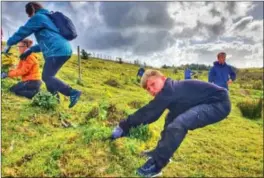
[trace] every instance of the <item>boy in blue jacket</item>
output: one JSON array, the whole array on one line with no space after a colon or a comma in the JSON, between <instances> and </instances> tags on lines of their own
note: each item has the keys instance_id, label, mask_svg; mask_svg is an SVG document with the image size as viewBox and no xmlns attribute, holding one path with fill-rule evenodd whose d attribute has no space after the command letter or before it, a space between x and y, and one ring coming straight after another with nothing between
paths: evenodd
<instances>
[{"instance_id":1,"label":"boy in blue jacket","mask_svg":"<svg viewBox=\"0 0 264 178\"><path fill-rule=\"evenodd\" d=\"M55 95L59 98L58 92L66 96L70 96L70 101L69 108L73 107L79 99L82 92L74 89L69 86L62 81L55 77L57 73L60 69L70 58L72 54L71 44L65 38L61 36L58 29L49 17L48 18L49 11L43 8L41 4L37 2L30 2L25 5L25 10L29 18L25 25L20 27L7 41L7 45L3 52L8 53L11 46L16 44L21 41L25 38L32 34L34 34L38 43L37 45L31 47L26 51L20 55L21 60L25 59L33 52L42 52L44 57L45 61L42 74L42 79L45 83L48 91Z\"/></svg>"},{"instance_id":2,"label":"boy in blue jacket","mask_svg":"<svg viewBox=\"0 0 264 178\"><path fill-rule=\"evenodd\" d=\"M225 59L226 61L226 53L222 52L217 54L218 61L216 61L214 62L214 66L210 69L208 77L208 81L222 87L227 89L228 91L228 85L232 83L236 78L236 74L231 66L226 64Z\"/></svg>"},{"instance_id":3,"label":"boy in blue jacket","mask_svg":"<svg viewBox=\"0 0 264 178\"><path fill-rule=\"evenodd\" d=\"M148 91L155 98L146 105L131 115L129 115L127 119L120 121L119 125L112 131L112 139L116 139L127 135L132 127L136 127L142 124L150 124L158 119L167 108L169 111L165 121L164 129L161 134L161 138L153 151L148 152L148 156L150 157L144 165L137 170L137 174L146 177L153 177L161 174L161 171L168 163L173 154L181 144L188 131L203 127L220 121L227 117L231 110L231 104L229 99L228 90L213 84L196 80L191 80L175 81L169 78L166 78L161 72L154 70L147 70L142 77L141 82L142 87Z\"/></svg>"},{"instance_id":4,"label":"boy in blue jacket","mask_svg":"<svg viewBox=\"0 0 264 178\"><path fill-rule=\"evenodd\" d=\"M137 80L140 81L140 80L143 75L145 71L144 67L142 66L141 65L137 73Z\"/></svg>"},{"instance_id":5,"label":"boy in blue jacket","mask_svg":"<svg viewBox=\"0 0 264 178\"><path fill-rule=\"evenodd\" d=\"M184 79L192 79L192 77L195 73L190 70L192 69L186 68L184 72Z\"/></svg>"}]
</instances>

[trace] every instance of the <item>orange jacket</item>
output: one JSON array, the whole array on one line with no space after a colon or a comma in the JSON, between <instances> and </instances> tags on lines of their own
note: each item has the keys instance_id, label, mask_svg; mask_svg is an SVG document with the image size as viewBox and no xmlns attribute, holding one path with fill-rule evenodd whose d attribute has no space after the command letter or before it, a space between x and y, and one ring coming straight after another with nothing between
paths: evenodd
<instances>
[{"instance_id":1,"label":"orange jacket","mask_svg":"<svg viewBox=\"0 0 264 178\"><path fill-rule=\"evenodd\" d=\"M25 60L20 60L18 65L16 69L10 70L8 73L8 77L12 77L11 78L20 76L22 77L22 81L35 80L40 80L41 78L41 76L39 68L39 64L37 59L35 55L34 54L30 54Z\"/></svg>"}]
</instances>

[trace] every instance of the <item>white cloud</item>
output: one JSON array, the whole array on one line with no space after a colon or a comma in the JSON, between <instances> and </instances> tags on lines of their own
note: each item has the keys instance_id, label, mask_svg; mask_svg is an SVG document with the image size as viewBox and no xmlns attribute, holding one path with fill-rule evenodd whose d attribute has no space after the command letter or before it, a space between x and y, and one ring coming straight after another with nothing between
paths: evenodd
<instances>
[{"instance_id":1,"label":"white cloud","mask_svg":"<svg viewBox=\"0 0 264 178\"><path fill-rule=\"evenodd\" d=\"M158 12L149 8L148 3L153 5L152 2L144 3L128 2L121 5L128 10L121 13L117 10L111 10L115 7L106 8L107 2L42 2L48 10L61 11L71 18L77 28L78 38L71 42L75 52L77 44L92 53L100 53L111 56L112 58L121 57L125 60L129 61L133 61L137 59L157 67L164 64L169 65L176 65L188 63L195 63L212 64L216 59L216 55L219 51L223 51L227 52L227 62L238 67L263 66L263 18L257 21L252 12L256 7L254 2L164 2L170 5L150 6L158 9L163 8ZM25 23L28 18L22 9L26 2L2 2L2 22L5 38L8 30L11 36L19 27ZM155 22L151 19L150 14L158 17L160 21ZM108 25L121 24L120 28ZM106 14L113 18L105 18ZM112 13L105 13L106 9Z\"/></svg>"}]
</instances>

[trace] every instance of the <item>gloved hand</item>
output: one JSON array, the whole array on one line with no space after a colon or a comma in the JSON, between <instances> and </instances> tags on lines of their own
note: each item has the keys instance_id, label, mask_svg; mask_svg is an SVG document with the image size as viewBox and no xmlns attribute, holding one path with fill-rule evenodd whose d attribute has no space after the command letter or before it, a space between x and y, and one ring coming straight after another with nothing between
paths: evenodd
<instances>
[{"instance_id":1,"label":"gloved hand","mask_svg":"<svg viewBox=\"0 0 264 178\"><path fill-rule=\"evenodd\" d=\"M28 48L25 52L20 55L20 59L23 60L24 60L33 52L29 49Z\"/></svg>"},{"instance_id":2,"label":"gloved hand","mask_svg":"<svg viewBox=\"0 0 264 178\"><path fill-rule=\"evenodd\" d=\"M7 54L8 54L9 50L10 50L11 46L6 45L3 51L1 52Z\"/></svg>"},{"instance_id":3,"label":"gloved hand","mask_svg":"<svg viewBox=\"0 0 264 178\"><path fill-rule=\"evenodd\" d=\"M118 126L116 126L113 131L112 134L112 139L116 139L122 137L123 136L123 132L124 132L122 128Z\"/></svg>"},{"instance_id":4,"label":"gloved hand","mask_svg":"<svg viewBox=\"0 0 264 178\"><path fill-rule=\"evenodd\" d=\"M8 74L4 72L2 73L1 74L1 78L3 79L9 76L8 75Z\"/></svg>"}]
</instances>

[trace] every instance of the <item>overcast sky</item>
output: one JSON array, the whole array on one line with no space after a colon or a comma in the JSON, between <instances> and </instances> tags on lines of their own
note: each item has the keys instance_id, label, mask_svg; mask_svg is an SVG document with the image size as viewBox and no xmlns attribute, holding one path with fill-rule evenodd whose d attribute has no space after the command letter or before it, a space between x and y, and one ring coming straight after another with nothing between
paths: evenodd
<instances>
[{"instance_id":1,"label":"overcast sky","mask_svg":"<svg viewBox=\"0 0 264 178\"><path fill-rule=\"evenodd\" d=\"M91 53L100 53L104 55L112 56L113 58L120 57L127 61L133 61L137 59L150 65L159 67L164 64L177 66L181 64L192 63L198 63L210 65L216 60L216 54L221 51L227 52L227 63L240 68L249 67L263 67L263 2L41 2L46 9L56 11L60 11L72 19L77 29L78 34L78 38L71 42L75 52L77 44ZM5 41L10 36L22 25L26 22L28 18L25 12L25 7L26 2L2 2L2 7L1 18ZM35 39L34 34L29 37Z\"/></svg>"}]
</instances>

